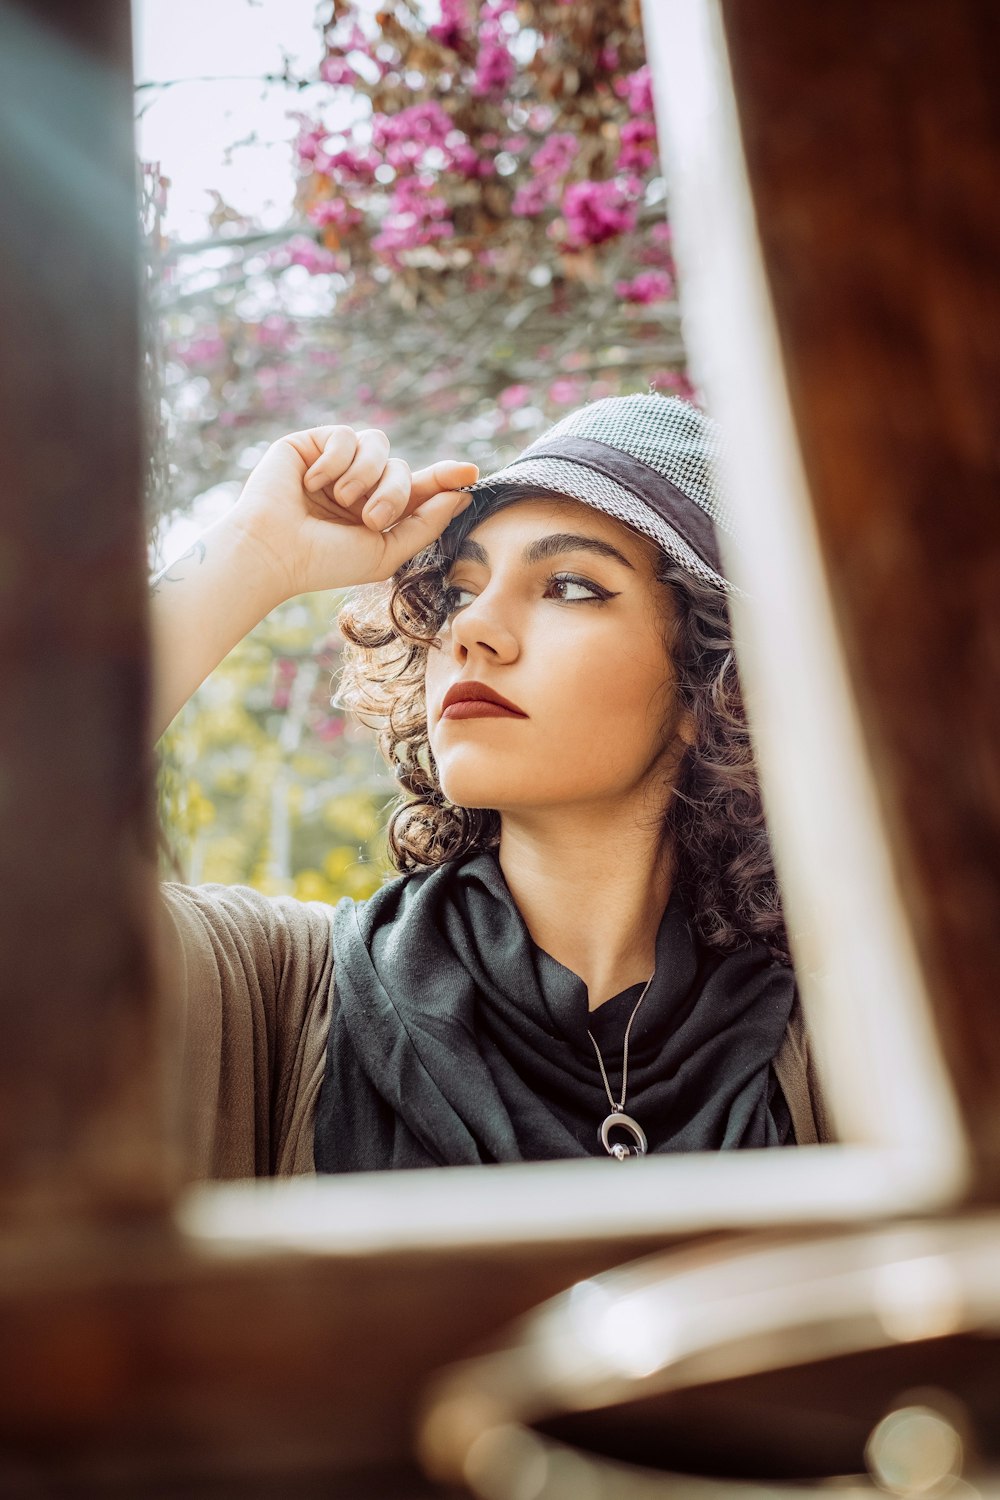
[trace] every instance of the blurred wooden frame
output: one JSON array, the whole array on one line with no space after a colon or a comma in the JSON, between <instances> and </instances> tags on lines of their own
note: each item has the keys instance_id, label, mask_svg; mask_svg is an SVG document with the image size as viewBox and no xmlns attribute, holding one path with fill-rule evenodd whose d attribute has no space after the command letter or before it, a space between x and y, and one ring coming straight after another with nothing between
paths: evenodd
<instances>
[{"instance_id":1,"label":"blurred wooden frame","mask_svg":"<svg viewBox=\"0 0 1000 1500\"><path fill-rule=\"evenodd\" d=\"M1000 1169L999 1042L988 1012L1000 968L1000 490L997 433L1000 214L994 191L1000 144L989 66L1000 39L998 11L982 0L947 7L893 0L872 10L855 3L800 9L776 0L650 0L646 10L691 348L712 405L733 438L732 481L746 538L738 565L755 603L736 612L750 649L744 661L783 885L799 941L796 964L842 1132L909 1156L928 1193L958 1191L966 1131L971 1192L993 1194Z\"/></svg>"},{"instance_id":2,"label":"blurred wooden frame","mask_svg":"<svg viewBox=\"0 0 1000 1500\"><path fill-rule=\"evenodd\" d=\"M835 1147L648 1161L634 1174L597 1162L184 1188L167 1133L160 1043L171 997L155 993L153 766L146 740L149 697L129 7L126 0L24 0L0 9L0 186L5 206L0 286L0 820L3 1045L0 1049L0 1344L0 1480L54 1474L96 1484L244 1475L329 1474L383 1474L402 1464L412 1493L410 1418L425 1376L571 1281L674 1240L780 1224L794 1228L942 1208L963 1193L994 1194L1000 1165L1000 1043L990 1009L1000 956L1000 734L992 703L1000 613L998 508L987 500L997 351L972 318L990 302L1000 236L987 190L998 153L982 44L995 24L985 3L793 6L770 0L650 0L646 14L692 360L739 458L733 469L749 543L730 563L755 602L737 610L744 670L802 986L843 1143Z\"/></svg>"}]
</instances>

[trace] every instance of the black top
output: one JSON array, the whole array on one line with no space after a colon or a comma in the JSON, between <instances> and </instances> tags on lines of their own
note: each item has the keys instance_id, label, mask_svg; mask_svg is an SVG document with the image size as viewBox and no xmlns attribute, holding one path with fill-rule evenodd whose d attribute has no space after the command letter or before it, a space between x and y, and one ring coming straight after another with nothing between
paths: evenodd
<instances>
[{"instance_id":1,"label":"black top","mask_svg":"<svg viewBox=\"0 0 1000 1500\"><path fill-rule=\"evenodd\" d=\"M596 1156L608 1159L598 1131L610 1108L588 1027L601 1049L613 1095L620 1099L624 1031L643 986L632 986L590 1012L584 981L534 944L492 852L399 877L366 902L341 901L334 914L334 998L326 1070L316 1115L315 1160L318 1172ZM656 972L631 1028L626 1110L645 1130L650 1152L761 1147L794 1143L788 1110L771 1065L783 1040L795 997L794 973L756 942L734 954L720 954L697 941L682 899L675 890L664 913L656 940Z\"/></svg>"}]
</instances>

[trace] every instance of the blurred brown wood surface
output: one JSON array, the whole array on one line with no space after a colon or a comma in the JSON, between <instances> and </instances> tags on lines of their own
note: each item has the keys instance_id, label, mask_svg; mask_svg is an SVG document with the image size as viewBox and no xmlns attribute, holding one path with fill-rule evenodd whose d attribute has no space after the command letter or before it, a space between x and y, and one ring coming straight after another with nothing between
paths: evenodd
<instances>
[{"instance_id":1,"label":"blurred brown wood surface","mask_svg":"<svg viewBox=\"0 0 1000 1500\"><path fill-rule=\"evenodd\" d=\"M300 1255L248 1248L238 1257L200 1251L169 1228L152 955L153 770L146 740L149 675L141 496L140 363L128 0L25 0L0 8L0 319L0 845L4 971L0 1000L0 1197L8 1229L0 1258L0 1487L4 1493L295 1494L319 1470L316 1493L418 1494L424 1488L407 1460L410 1421L426 1374L564 1285L651 1246L625 1243L440 1254ZM1000 663L1000 522L996 499L997 103L987 81L997 30L992 6L968 0L798 7L771 0L723 0L751 182L817 521L899 870L948 1053L988 1183L1000 1173L1000 1036L991 1014L1000 947L1000 750L995 689Z\"/></svg>"},{"instance_id":2,"label":"blurred brown wood surface","mask_svg":"<svg viewBox=\"0 0 1000 1500\"><path fill-rule=\"evenodd\" d=\"M891 853L924 968L941 1038L976 1155L981 1193L993 1197L1000 1186L1000 1028L995 1021L1000 952L1000 135L1000 94L996 88L1000 11L992 0L842 0L827 6L789 4L787 0L720 0L749 179L796 425L839 627L890 832Z\"/></svg>"},{"instance_id":3,"label":"blurred brown wood surface","mask_svg":"<svg viewBox=\"0 0 1000 1500\"><path fill-rule=\"evenodd\" d=\"M143 444L140 427L139 234L136 202L130 14L127 0L23 0L0 8L0 638L0 948L4 957L0 982L0 1206L13 1217L145 1211L163 1201L165 1180L150 934L154 889L144 874L155 848L146 712L149 680L145 538L141 503Z\"/></svg>"},{"instance_id":4,"label":"blurred brown wood surface","mask_svg":"<svg viewBox=\"0 0 1000 1500\"><path fill-rule=\"evenodd\" d=\"M0 1258L0 1495L43 1472L58 1494L227 1495L252 1482L277 1498L325 1475L328 1494L374 1497L396 1484L400 1496L424 1491L412 1454L412 1419L431 1373L499 1333L514 1318L576 1281L649 1251L650 1241L610 1240L602 1245L495 1246L478 1249L314 1255L249 1251L202 1253L148 1229L126 1234L67 1237L27 1256L9 1242Z\"/></svg>"}]
</instances>

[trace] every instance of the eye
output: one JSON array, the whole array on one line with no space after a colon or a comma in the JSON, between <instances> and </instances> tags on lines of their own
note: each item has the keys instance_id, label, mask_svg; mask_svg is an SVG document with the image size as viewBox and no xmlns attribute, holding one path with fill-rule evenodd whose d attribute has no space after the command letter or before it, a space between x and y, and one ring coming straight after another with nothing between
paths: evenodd
<instances>
[{"instance_id":1,"label":"eye","mask_svg":"<svg viewBox=\"0 0 1000 1500\"><path fill-rule=\"evenodd\" d=\"M546 596L554 596L562 602L598 601L602 602L613 596L612 592L590 581L568 574L556 574L549 579L546 588Z\"/></svg>"},{"instance_id":2,"label":"eye","mask_svg":"<svg viewBox=\"0 0 1000 1500\"><path fill-rule=\"evenodd\" d=\"M448 585L443 591L442 600L442 605L445 618L448 618L467 603L474 596L470 590Z\"/></svg>"}]
</instances>

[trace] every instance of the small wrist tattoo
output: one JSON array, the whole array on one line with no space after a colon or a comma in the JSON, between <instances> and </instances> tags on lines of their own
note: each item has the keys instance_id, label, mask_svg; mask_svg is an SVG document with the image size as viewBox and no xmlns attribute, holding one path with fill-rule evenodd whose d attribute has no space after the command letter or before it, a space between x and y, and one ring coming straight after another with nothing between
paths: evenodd
<instances>
[{"instance_id":1,"label":"small wrist tattoo","mask_svg":"<svg viewBox=\"0 0 1000 1500\"><path fill-rule=\"evenodd\" d=\"M174 570L189 558L195 557L199 565L203 562L206 554L206 544L200 537L186 552L165 567L151 582L151 593L158 593L160 583L173 583L184 581L185 574L174 576Z\"/></svg>"}]
</instances>

